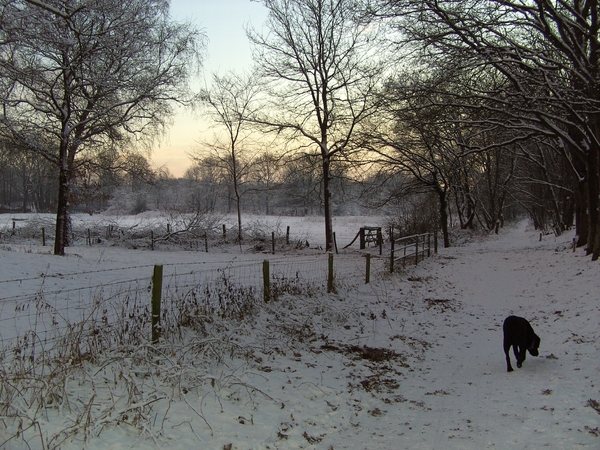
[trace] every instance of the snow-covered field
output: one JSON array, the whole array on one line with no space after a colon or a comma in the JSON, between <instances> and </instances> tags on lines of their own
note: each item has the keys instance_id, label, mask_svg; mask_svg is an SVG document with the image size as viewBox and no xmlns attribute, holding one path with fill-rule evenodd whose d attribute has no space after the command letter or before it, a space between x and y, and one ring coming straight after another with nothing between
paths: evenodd
<instances>
[{"instance_id":1,"label":"snow-covered field","mask_svg":"<svg viewBox=\"0 0 600 450\"><path fill-rule=\"evenodd\" d=\"M371 275L371 284L341 285L335 294L287 295L254 311L241 321L204 318L202 333L188 331L178 342L111 348L106 354L80 361L62 361L62 369L49 373L34 395L7 394L8 357L3 360L0 399L10 398L11 405L1 405L0 447L12 448L117 449L126 448L219 449L483 449L600 448L600 326L600 263L570 249L571 235L540 237L525 221L470 245L444 249L418 266L390 276L381 270ZM148 276L152 264L205 264L220 268L233 261L256 265L268 256L230 250L219 253L126 250L101 246L69 248L69 256L57 259L36 243L6 246L0 248L0 319L6 324L11 299L78 286L92 286ZM511 313L528 318L541 340L540 357L528 357L522 368L508 374L502 346L502 320ZM322 230L320 219L293 220L293 232L318 244ZM311 249L276 256L279 260L321 263L322 251ZM365 219L337 220L336 231L348 243ZM340 254L340 261L361 260L355 247ZM6 412L20 411L17 421Z\"/></svg>"}]
</instances>

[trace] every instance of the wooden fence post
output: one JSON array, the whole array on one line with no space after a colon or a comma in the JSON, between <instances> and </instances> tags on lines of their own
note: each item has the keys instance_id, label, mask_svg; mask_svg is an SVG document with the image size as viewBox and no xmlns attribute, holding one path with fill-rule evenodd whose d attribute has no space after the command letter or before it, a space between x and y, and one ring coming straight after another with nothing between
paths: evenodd
<instances>
[{"instance_id":1,"label":"wooden fence post","mask_svg":"<svg viewBox=\"0 0 600 450\"><path fill-rule=\"evenodd\" d=\"M435 230L434 235L434 253L437 254L438 252L438 234L437 230Z\"/></svg>"},{"instance_id":2,"label":"wooden fence post","mask_svg":"<svg viewBox=\"0 0 600 450\"><path fill-rule=\"evenodd\" d=\"M359 230L359 238L360 236L359 243L359 247L362 251L363 248L364 250L366 246L365 239L365 228L363 227L362 226Z\"/></svg>"},{"instance_id":3,"label":"wooden fence post","mask_svg":"<svg viewBox=\"0 0 600 450\"><path fill-rule=\"evenodd\" d=\"M333 292L334 286L334 276L333 257L334 259L333 253L329 253L328 258L328 278L327 289L327 293L329 293Z\"/></svg>"},{"instance_id":4,"label":"wooden fence post","mask_svg":"<svg viewBox=\"0 0 600 450\"><path fill-rule=\"evenodd\" d=\"M160 327L160 320L161 298L162 289L163 265L155 265L152 282L152 305L151 309L152 319L152 344L157 344L161 334Z\"/></svg>"},{"instance_id":5,"label":"wooden fence post","mask_svg":"<svg viewBox=\"0 0 600 450\"><path fill-rule=\"evenodd\" d=\"M419 259L419 237L417 234L416 238L415 249L415 265L418 265Z\"/></svg>"},{"instance_id":6,"label":"wooden fence post","mask_svg":"<svg viewBox=\"0 0 600 450\"><path fill-rule=\"evenodd\" d=\"M382 253L383 241L383 237L381 228L380 227L377 231L377 239L379 247L379 254L381 257Z\"/></svg>"},{"instance_id":7,"label":"wooden fence post","mask_svg":"<svg viewBox=\"0 0 600 450\"><path fill-rule=\"evenodd\" d=\"M431 233L428 233L427 236L427 257L430 257L431 255Z\"/></svg>"},{"instance_id":8,"label":"wooden fence post","mask_svg":"<svg viewBox=\"0 0 600 450\"><path fill-rule=\"evenodd\" d=\"M41 231L42 233L42 246L45 246L46 245L45 232L45 228L42 227Z\"/></svg>"},{"instance_id":9,"label":"wooden fence post","mask_svg":"<svg viewBox=\"0 0 600 450\"><path fill-rule=\"evenodd\" d=\"M366 269L365 284L369 284L370 280L370 271L371 259L371 255L372 254L368 253L364 256L366 256Z\"/></svg>"},{"instance_id":10,"label":"wooden fence post","mask_svg":"<svg viewBox=\"0 0 600 450\"><path fill-rule=\"evenodd\" d=\"M269 302L271 299L270 280L270 276L269 261L264 259L263 264L263 276L264 298L264 302Z\"/></svg>"},{"instance_id":11,"label":"wooden fence post","mask_svg":"<svg viewBox=\"0 0 600 450\"><path fill-rule=\"evenodd\" d=\"M204 236L205 252L208 253L208 246L207 233L205 232Z\"/></svg>"},{"instance_id":12,"label":"wooden fence post","mask_svg":"<svg viewBox=\"0 0 600 450\"><path fill-rule=\"evenodd\" d=\"M390 273L392 273L394 272L394 268L395 248L395 242L392 236L391 240L391 244L390 263Z\"/></svg>"},{"instance_id":13,"label":"wooden fence post","mask_svg":"<svg viewBox=\"0 0 600 450\"><path fill-rule=\"evenodd\" d=\"M91 236L91 232L89 228L87 230L87 243L90 247L92 245Z\"/></svg>"},{"instance_id":14,"label":"wooden fence post","mask_svg":"<svg viewBox=\"0 0 600 450\"><path fill-rule=\"evenodd\" d=\"M289 245L290 241L289 242L290 234L290 226L287 226L286 233L286 245Z\"/></svg>"},{"instance_id":15,"label":"wooden fence post","mask_svg":"<svg viewBox=\"0 0 600 450\"><path fill-rule=\"evenodd\" d=\"M154 235L153 230L150 231L151 243L151 250L154 250Z\"/></svg>"},{"instance_id":16,"label":"wooden fence post","mask_svg":"<svg viewBox=\"0 0 600 450\"><path fill-rule=\"evenodd\" d=\"M275 254L275 233L273 230L272 235L272 254Z\"/></svg>"}]
</instances>

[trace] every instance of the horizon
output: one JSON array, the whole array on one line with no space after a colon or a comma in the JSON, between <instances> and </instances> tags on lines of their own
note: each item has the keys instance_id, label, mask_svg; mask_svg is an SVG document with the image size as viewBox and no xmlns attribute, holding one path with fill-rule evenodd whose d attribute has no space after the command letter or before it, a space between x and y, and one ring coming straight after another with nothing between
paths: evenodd
<instances>
[{"instance_id":1,"label":"horizon","mask_svg":"<svg viewBox=\"0 0 600 450\"><path fill-rule=\"evenodd\" d=\"M205 32L207 39L205 57L200 74L193 84L205 85L213 73L223 73L234 70L244 70L252 65L250 46L243 27L248 24L258 27L263 24L268 12L259 2L248 0L224 0L218 3L210 0L172 0L170 4L170 13L173 19L180 21L189 21ZM200 144L199 140L205 135L212 124L190 108L177 107L178 111L172 118L173 123L151 152L150 161L156 168L166 167L175 178L182 178L192 163L187 155Z\"/></svg>"}]
</instances>

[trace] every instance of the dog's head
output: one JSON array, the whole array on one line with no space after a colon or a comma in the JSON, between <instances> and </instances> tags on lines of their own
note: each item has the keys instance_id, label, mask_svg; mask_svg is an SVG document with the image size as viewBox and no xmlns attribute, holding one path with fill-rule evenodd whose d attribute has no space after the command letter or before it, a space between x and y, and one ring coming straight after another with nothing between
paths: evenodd
<instances>
[{"instance_id":1,"label":"dog's head","mask_svg":"<svg viewBox=\"0 0 600 450\"><path fill-rule=\"evenodd\" d=\"M541 340L538 336L534 334L534 339L531 346L528 349L529 353L533 356L539 356L539 351L538 351L541 341Z\"/></svg>"}]
</instances>

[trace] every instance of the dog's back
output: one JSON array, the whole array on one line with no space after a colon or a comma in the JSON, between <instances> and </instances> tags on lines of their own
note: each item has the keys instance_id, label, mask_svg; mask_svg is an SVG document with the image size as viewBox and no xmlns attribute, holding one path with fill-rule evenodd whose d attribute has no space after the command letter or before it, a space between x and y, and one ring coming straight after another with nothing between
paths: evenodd
<instances>
[{"instance_id":1,"label":"dog's back","mask_svg":"<svg viewBox=\"0 0 600 450\"><path fill-rule=\"evenodd\" d=\"M540 344L540 339L535 333L530 323L524 318L516 316L510 316L505 319L503 326L504 338L504 350L506 357L508 373L513 370L510 362L509 351L512 345L517 362L517 367L521 367L526 355L526 351L529 351L531 355L535 356L539 355L538 349Z\"/></svg>"},{"instance_id":2,"label":"dog's back","mask_svg":"<svg viewBox=\"0 0 600 450\"><path fill-rule=\"evenodd\" d=\"M504 336L505 341L508 338L511 342L517 344L527 341L534 333L533 329L530 323L524 318L512 315L505 319L503 326Z\"/></svg>"}]
</instances>

